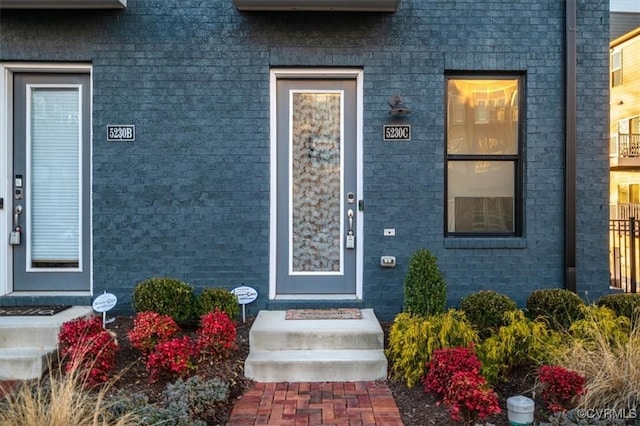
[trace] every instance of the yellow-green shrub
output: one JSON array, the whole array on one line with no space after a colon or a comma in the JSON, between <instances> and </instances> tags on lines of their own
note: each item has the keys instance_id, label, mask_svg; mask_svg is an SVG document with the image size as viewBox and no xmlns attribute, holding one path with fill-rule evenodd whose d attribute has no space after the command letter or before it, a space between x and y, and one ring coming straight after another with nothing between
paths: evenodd
<instances>
[{"instance_id":1,"label":"yellow-green shrub","mask_svg":"<svg viewBox=\"0 0 640 426\"><path fill-rule=\"evenodd\" d=\"M620 343L624 344L628 341L631 329L631 320L625 316L619 316L612 310L604 306L589 305L581 307L583 318L574 322L570 327L569 330L573 340L579 340L588 346L593 345L597 347L597 339L602 338L606 339L612 344Z\"/></svg>"},{"instance_id":2,"label":"yellow-green shrub","mask_svg":"<svg viewBox=\"0 0 640 426\"><path fill-rule=\"evenodd\" d=\"M386 353L390 361L392 374L404 380L408 387L412 387L423 378L426 373L426 365L435 349L454 347L465 347L472 343L476 343L478 339L477 333L461 311L451 309L445 313L424 317L407 313L400 313L395 318L389 334L389 341Z\"/></svg>"},{"instance_id":3,"label":"yellow-green shrub","mask_svg":"<svg viewBox=\"0 0 640 426\"><path fill-rule=\"evenodd\" d=\"M561 334L548 328L544 321L527 319L521 310L505 312L506 325L502 327L494 334L478 345L477 351L482 363L482 373L490 383L494 383L507 375L516 368L527 368L534 367L553 359L557 350L562 346Z\"/></svg>"},{"instance_id":4,"label":"yellow-green shrub","mask_svg":"<svg viewBox=\"0 0 640 426\"><path fill-rule=\"evenodd\" d=\"M640 326L636 324L628 333L623 332L629 328L629 320L625 317L617 317L603 308L591 308L585 311L585 318L573 324L566 341L566 349L559 354L554 362L578 373L586 378L586 393L582 397L579 404L583 408L595 409L628 410L636 408L640 402Z\"/></svg>"},{"instance_id":5,"label":"yellow-green shrub","mask_svg":"<svg viewBox=\"0 0 640 426\"><path fill-rule=\"evenodd\" d=\"M596 302L596 306L605 306L611 309L619 316L625 316L630 319L634 323L640 321L640 293L620 293L618 294L611 294L600 297Z\"/></svg>"}]
</instances>

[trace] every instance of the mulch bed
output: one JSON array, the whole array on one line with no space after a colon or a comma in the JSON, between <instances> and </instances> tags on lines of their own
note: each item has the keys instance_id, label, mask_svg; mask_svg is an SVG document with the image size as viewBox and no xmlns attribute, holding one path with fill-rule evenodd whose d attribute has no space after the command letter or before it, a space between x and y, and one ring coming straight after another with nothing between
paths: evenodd
<instances>
[{"instance_id":1,"label":"mulch bed","mask_svg":"<svg viewBox=\"0 0 640 426\"><path fill-rule=\"evenodd\" d=\"M115 333L120 347L116 362L116 369L120 374L112 389L115 390L122 389L131 394L142 393L146 395L151 403L161 401L167 384L172 381L167 377L162 377L154 383L150 381L144 360L139 351L130 345L127 334L133 325L133 319L129 317L116 317L114 322L107 325L107 329ZM222 361L200 363L195 373L206 379L219 378L230 385L230 397L226 404L221 404L216 413L215 425L225 425L236 400L253 386L254 382L244 377L244 361L248 355L249 347L249 331L254 318L249 318L246 323L237 322L237 336L238 350L234 352L230 358ZM183 328L182 334L195 337L196 327Z\"/></svg>"},{"instance_id":2,"label":"mulch bed","mask_svg":"<svg viewBox=\"0 0 640 426\"><path fill-rule=\"evenodd\" d=\"M130 317L117 317L114 323L107 325L108 329L116 333L121 348L117 360L117 368L121 375L114 387L118 389L124 389L130 393L142 392L146 394L151 402L161 400L163 392L168 381L166 378L153 383L149 381L149 376L139 352L130 346L126 335L133 323ZM228 359L222 362L206 363L198 366L197 374L207 378L218 377L231 384L231 396L227 403L220 406L215 424L226 425L235 402L242 394L253 388L254 382L244 377L243 366L249 350L249 331L254 318L248 318L246 323L237 322L237 333L238 350ZM436 425L449 426L455 424L444 406L439 405L433 396L425 392L420 384L409 389L402 381L388 379L388 384L406 426L415 426ZM520 394L531 395L528 391L532 389L533 381L531 376L521 372L509 381L494 388L498 394L503 411L501 415L485 420L496 426L508 426L506 398ZM391 323L382 323L386 340ZM546 419L543 413L536 413L536 420ZM184 331L188 333L195 333L195 328ZM541 407L541 401L536 400L536 407Z\"/></svg>"},{"instance_id":3,"label":"mulch bed","mask_svg":"<svg viewBox=\"0 0 640 426\"><path fill-rule=\"evenodd\" d=\"M113 332L117 337L121 349L118 353L116 366L118 377L113 386L112 390L122 389L128 394L144 393L152 403L162 400L163 394L169 379L164 377L155 382L151 382L143 359L138 350L130 346L127 334L133 324L132 317L117 317L113 323L107 325L107 329ZM226 425L236 401L254 386L254 382L243 376L244 361L249 353L249 331L254 318L248 318L246 323L237 322L237 337L238 349L228 360L199 364L196 373L207 379L217 377L230 385L231 395L229 400L219 406L214 420L209 424L216 425ZM431 395L424 391L421 384L417 384L412 388L408 388L403 381L389 379L387 383L396 403L405 426L418 426L435 425L450 426L456 424L452 421L446 408ZM522 372L516 372L510 379L494 388L500 400L500 405L503 410L501 414L485 420L489 424L497 426L510 426L507 418L506 399L512 396L523 394L529 397L534 384L532 375ZM541 410L542 402L539 398L534 398L536 405L535 421L545 421L549 415ZM391 323L382 323L386 341ZM195 334L195 328L183 330L185 334Z\"/></svg>"}]
</instances>

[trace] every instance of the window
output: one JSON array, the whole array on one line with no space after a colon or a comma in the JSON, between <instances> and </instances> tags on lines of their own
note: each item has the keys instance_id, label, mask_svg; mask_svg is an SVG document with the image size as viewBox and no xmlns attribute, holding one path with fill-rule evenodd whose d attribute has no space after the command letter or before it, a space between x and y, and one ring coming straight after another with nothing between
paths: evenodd
<instances>
[{"instance_id":1,"label":"window","mask_svg":"<svg viewBox=\"0 0 640 426\"><path fill-rule=\"evenodd\" d=\"M446 130L446 189L447 193L446 220L446 235L451 236L522 236L521 192L522 156L520 108L519 96L523 82L521 76L449 75L446 80L447 87ZM473 117L469 121L464 117Z\"/></svg>"},{"instance_id":2,"label":"window","mask_svg":"<svg viewBox=\"0 0 640 426\"><path fill-rule=\"evenodd\" d=\"M611 87L615 87L622 84L622 50L612 51L611 56L610 64L611 70Z\"/></svg>"}]
</instances>

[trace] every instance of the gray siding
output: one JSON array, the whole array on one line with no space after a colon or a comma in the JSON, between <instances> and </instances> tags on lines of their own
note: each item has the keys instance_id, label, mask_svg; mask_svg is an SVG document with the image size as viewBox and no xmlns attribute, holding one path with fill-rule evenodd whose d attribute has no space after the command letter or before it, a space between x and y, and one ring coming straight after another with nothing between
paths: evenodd
<instances>
[{"instance_id":1,"label":"gray siding","mask_svg":"<svg viewBox=\"0 0 640 426\"><path fill-rule=\"evenodd\" d=\"M323 66L356 67L364 69L364 195L365 201L364 306L373 307L381 318L390 318L401 309L404 278L409 257L417 248L428 248L437 256L448 283L449 304L456 306L462 296L483 288L504 292L521 304L533 289L564 286L564 1L401 0L397 13L239 13L228 0L214 2L137 0L122 11L1 11L0 61L85 61L93 64L93 202L94 292L116 292L121 310L127 308L134 283L152 276L173 276L199 287L253 285L260 298L249 307L251 313L268 306L269 250L269 67ZM525 201L525 238L508 241L501 239L444 241L444 74L448 71L518 71L526 74ZM607 0L578 1L578 290L590 299L608 291L608 66L609 6ZM387 98L400 93L415 112L406 121L412 125L412 141L403 143L383 143L380 129L389 122ZM106 142L106 124L136 124L135 143ZM398 267L389 271L379 267L380 255L396 255ZM382 237L382 228L396 228L395 238Z\"/></svg>"}]
</instances>

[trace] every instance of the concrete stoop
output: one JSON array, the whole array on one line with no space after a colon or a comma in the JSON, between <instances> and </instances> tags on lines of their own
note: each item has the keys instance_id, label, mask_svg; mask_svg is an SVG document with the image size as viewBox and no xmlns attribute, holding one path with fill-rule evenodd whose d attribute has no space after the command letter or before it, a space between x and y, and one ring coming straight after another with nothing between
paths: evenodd
<instances>
[{"instance_id":1,"label":"concrete stoop","mask_svg":"<svg viewBox=\"0 0 640 426\"><path fill-rule=\"evenodd\" d=\"M260 311L252 326L249 337L250 351L245 363L245 376L259 382L290 382L361 381L384 380L387 375L387 361L384 351L384 337L382 329L372 309L362 309L362 319L320 320L285 320L286 311Z\"/></svg>"},{"instance_id":2,"label":"concrete stoop","mask_svg":"<svg viewBox=\"0 0 640 426\"><path fill-rule=\"evenodd\" d=\"M42 316L38 317L28 316L0 317L0 380L27 380L40 378L47 369L51 358L57 354L57 338L61 325L66 322L81 317L93 316L93 310L91 306L74 306L52 316Z\"/></svg>"}]
</instances>

